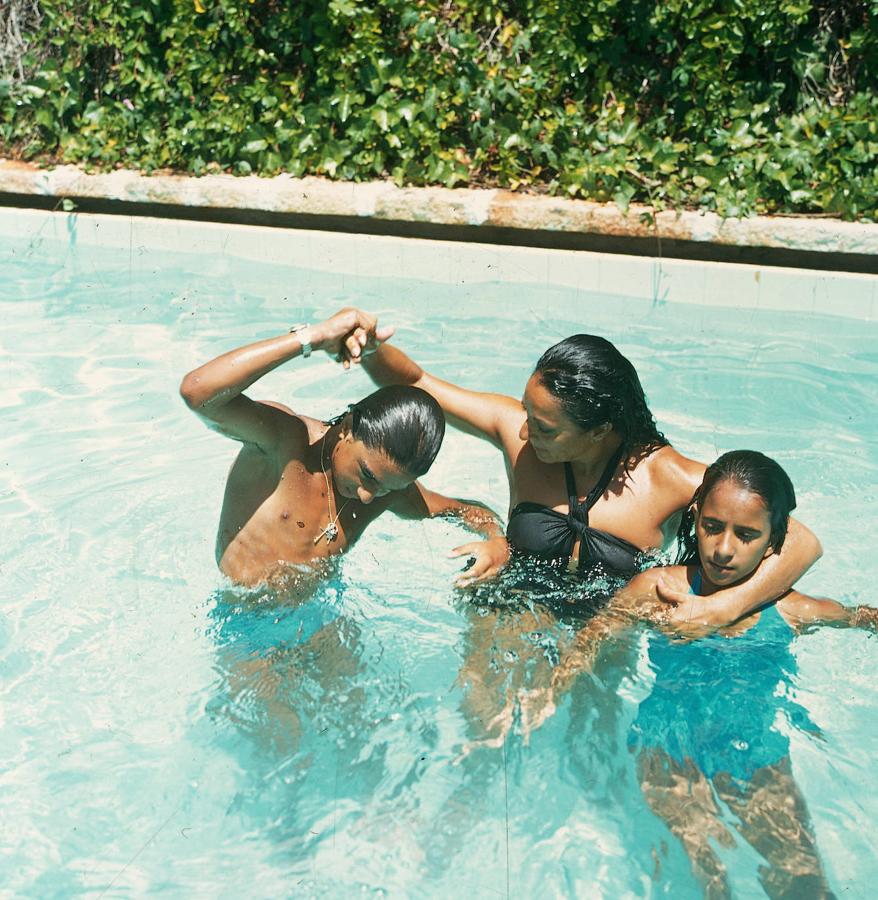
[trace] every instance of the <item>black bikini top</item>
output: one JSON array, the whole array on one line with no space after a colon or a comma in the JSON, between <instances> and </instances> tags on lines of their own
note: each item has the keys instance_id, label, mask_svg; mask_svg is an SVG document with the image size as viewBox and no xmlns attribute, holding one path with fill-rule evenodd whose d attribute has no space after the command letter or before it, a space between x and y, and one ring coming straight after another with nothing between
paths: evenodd
<instances>
[{"instance_id":1,"label":"black bikini top","mask_svg":"<svg viewBox=\"0 0 878 900\"><path fill-rule=\"evenodd\" d=\"M580 538L579 571L583 573L598 565L613 574L630 575L638 571L637 558L641 552L640 548L623 539L604 531L589 526L589 510L602 495L613 476L622 456L621 450L610 460L601 476L584 501L580 504L571 465L565 461L564 466L570 513L564 514L542 504L527 501L517 504L511 512L507 529L508 540L516 550L550 560L569 560L576 538Z\"/></svg>"}]
</instances>

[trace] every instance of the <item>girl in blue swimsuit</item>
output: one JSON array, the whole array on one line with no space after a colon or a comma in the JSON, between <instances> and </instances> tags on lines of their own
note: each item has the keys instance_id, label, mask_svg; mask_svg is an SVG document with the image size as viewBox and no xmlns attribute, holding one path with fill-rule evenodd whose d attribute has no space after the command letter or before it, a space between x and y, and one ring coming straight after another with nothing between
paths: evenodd
<instances>
[{"instance_id":1,"label":"girl in blue swimsuit","mask_svg":"<svg viewBox=\"0 0 878 900\"><path fill-rule=\"evenodd\" d=\"M723 818L722 805L732 812L734 828L765 859L758 875L768 896L832 897L818 856L805 802L791 775L788 737L778 723L812 733L817 730L793 698L796 662L789 643L799 629L818 623L878 630L878 610L867 606L848 608L832 600L813 598L792 590L761 610L706 636L695 622L691 630L703 633L699 641L681 641L679 625L669 630L657 592L660 581L703 597L751 578L763 561L782 547L795 497L789 477L776 462L753 450L726 453L707 469L683 533L693 564L648 570L635 577L613 600L607 614L589 622L555 670L550 690L520 697L522 724L526 734L554 712L556 697L581 669L590 667L602 639L645 617L665 626L665 631L652 637L648 654L657 678L651 695L641 704L629 738L645 799L680 840L708 896L727 896L730 887L714 845L733 846L735 842Z\"/></svg>"}]
</instances>

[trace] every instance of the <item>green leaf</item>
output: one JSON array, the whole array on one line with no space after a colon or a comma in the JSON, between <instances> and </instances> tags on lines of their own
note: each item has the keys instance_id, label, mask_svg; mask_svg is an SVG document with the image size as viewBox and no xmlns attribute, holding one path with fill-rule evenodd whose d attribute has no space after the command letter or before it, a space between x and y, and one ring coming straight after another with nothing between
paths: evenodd
<instances>
[{"instance_id":1,"label":"green leaf","mask_svg":"<svg viewBox=\"0 0 878 900\"><path fill-rule=\"evenodd\" d=\"M636 192L636 188L632 185L623 185L614 193L613 198L614 202L623 214L627 214L630 202Z\"/></svg>"},{"instance_id":2,"label":"green leaf","mask_svg":"<svg viewBox=\"0 0 878 900\"><path fill-rule=\"evenodd\" d=\"M342 123L346 122L350 115L351 111L351 95L347 93L342 95L338 104L338 114L339 118Z\"/></svg>"}]
</instances>

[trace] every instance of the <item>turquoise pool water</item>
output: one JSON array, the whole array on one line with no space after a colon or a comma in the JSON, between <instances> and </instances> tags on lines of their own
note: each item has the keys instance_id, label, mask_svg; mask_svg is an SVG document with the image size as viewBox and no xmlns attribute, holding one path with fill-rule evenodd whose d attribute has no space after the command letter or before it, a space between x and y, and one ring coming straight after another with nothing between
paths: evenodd
<instances>
[{"instance_id":1,"label":"turquoise pool water","mask_svg":"<svg viewBox=\"0 0 878 900\"><path fill-rule=\"evenodd\" d=\"M876 603L878 324L826 316L662 304L636 297L620 300L539 284L441 285L393 277L377 280L139 248L111 251L17 238L0 247L3 366L0 502L3 526L0 623L2 890L16 896L496 896L701 897L683 848L644 800L630 743L635 720L655 681L646 632L634 632L607 651L528 744L515 732L502 749L478 749L456 764L467 742L481 737L508 684L537 684L569 633L564 622L473 606L449 587L457 565L444 554L467 536L451 524L379 520L345 560L336 579L301 610L278 609L224 589L212 559L223 480L236 446L204 428L176 397L181 374L214 354L357 302L398 326L399 343L437 374L464 383L518 395L540 350L568 333L590 329L615 341L637 366L661 426L680 450L703 460L739 446L765 450L785 464L797 487L800 517L822 537L826 555L801 586L848 603ZM789 742L793 775L807 803L828 881L838 896L867 897L878 876L876 637L826 628L793 642L789 687L813 728L775 722ZM502 460L489 446L453 432L426 482L433 488L507 508ZM371 389L361 372L346 376L316 357L273 374L252 395L275 398L327 416ZM760 897L757 853L740 838L735 847L717 847L737 897ZM743 676L726 684L709 711L719 719L746 707L752 688Z\"/></svg>"}]
</instances>

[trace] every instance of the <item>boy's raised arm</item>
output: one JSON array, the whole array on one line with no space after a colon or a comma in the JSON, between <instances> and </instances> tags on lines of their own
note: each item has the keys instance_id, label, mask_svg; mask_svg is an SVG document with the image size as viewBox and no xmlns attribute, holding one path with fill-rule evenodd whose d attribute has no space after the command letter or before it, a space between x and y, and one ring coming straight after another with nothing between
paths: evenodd
<instances>
[{"instance_id":1,"label":"boy's raised arm","mask_svg":"<svg viewBox=\"0 0 878 900\"><path fill-rule=\"evenodd\" d=\"M349 354L357 341L353 334L359 330L377 343L391 336L393 329L378 329L376 319L356 309L343 309L321 323L240 347L221 355L188 373L182 380L179 393L190 408L229 437L265 448L274 444L277 438L278 411L269 406L255 402L243 395L243 391L275 368L301 355L307 355L314 349L338 355L344 348Z\"/></svg>"}]
</instances>

